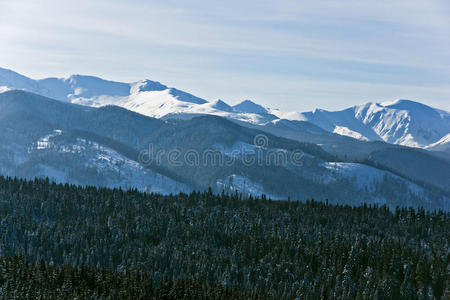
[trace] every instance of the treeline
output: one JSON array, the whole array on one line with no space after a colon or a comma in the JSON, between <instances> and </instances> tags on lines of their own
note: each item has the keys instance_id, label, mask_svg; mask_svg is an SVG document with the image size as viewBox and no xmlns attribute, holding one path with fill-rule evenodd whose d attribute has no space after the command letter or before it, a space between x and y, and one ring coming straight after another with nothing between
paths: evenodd
<instances>
[{"instance_id":1,"label":"treeline","mask_svg":"<svg viewBox=\"0 0 450 300\"><path fill-rule=\"evenodd\" d=\"M0 177L0 295L10 299L43 298L97 298L104 299L193 298L372 299L450 299L449 280L449 213L441 211L430 212L403 208L392 211L385 207L365 206L356 207L333 205L312 201L304 203L252 198L244 199L239 195L214 194L210 191L166 196L114 189L60 185L44 180L27 181Z\"/></svg>"}]
</instances>

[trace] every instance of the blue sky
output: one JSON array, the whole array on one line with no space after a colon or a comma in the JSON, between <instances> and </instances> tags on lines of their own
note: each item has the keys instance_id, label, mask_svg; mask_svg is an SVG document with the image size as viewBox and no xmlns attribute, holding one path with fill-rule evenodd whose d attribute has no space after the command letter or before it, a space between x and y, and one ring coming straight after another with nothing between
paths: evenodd
<instances>
[{"instance_id":1,"label":"blue sky","mask_svg":"<svg viewBox=\"0 0 450 300\"><path fill-rule=\"evenodd\" d=\"M305 111L317 107L334 110L369 101L384 101L402 98L415 100L450 111L450 2L434 0L320 1L196 1L132 1L0 0L0 65L36 79L51 76L61 77L76 74L96 75L107 79L130 82L146 78L159 81L210 100L220 98L231 104L250 99L267 106L288 110Z\"/></svg>"}]
</instances>

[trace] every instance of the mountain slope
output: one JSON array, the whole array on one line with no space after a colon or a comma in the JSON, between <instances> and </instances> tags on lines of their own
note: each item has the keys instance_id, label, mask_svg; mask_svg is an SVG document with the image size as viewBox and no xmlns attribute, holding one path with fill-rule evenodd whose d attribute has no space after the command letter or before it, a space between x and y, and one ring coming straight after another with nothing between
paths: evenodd
<instances>
[{"instance_id":1,"label":"mountain slope","mask_svg":"<svg viewBox=\"0 0 450 300\"><path fill-rule=\"evenodd\" d=\"M445 151L450 153L450 133L448 133L438 141L425 147L425 149L436 151Z\"/></svg>"},{"instance_id":2,"label":"mountain slope","mask_svg":"<svg viewBox=\"0 0 450 300\"><path fill-rule=\"evenodd\" d=\"M329 111L317 109L311 112L283 112L279 110L266 108L249 100L244 101L234 106L229 105L221 100L210 102L174 88L170 88L156 81L144 80L133 83L124 83L104 80L93 76L73 75L67 78L50 78L39 80L33 80L12 71L0 68L0 92L12 89L21 89L63 101L95 107L110 105L117 105L144 115L157 118L172 118L187 119L202 115L215 115L256 125L275 127L279 125L278 121L306 121L314 124L332 133L365 141L383 141L388 143L439 151L446 150L446 146L434 147L433 145L441 144L440 140L450 133L450 116L448 112L438 110L422 104L408 100L399 100L389 103L369 103L352 107L341 111Z\"/></svg>"},{"instance_id":3,"label":"mountain slope","mask_svg":"<svg viewBox=\"0 0 450 300\"><path fill-rule=\"evenodd\" d=\"M276 199L285 199L289 197L302 200L313 198L320 200L328 199L333 203L349 204L372 203L383 203L392 208L396 206L423 206L429 209L441 208L448 210L448 194L434 185L425 185L396 171L372 165L357 164L346 173L337 172L328 165L336 162L337 158L315 144L283 138L255 128L244 127L225 118L214 116L164 120L152 118L115 106L108 106L96 108L61 102L22 91L8 91L0 94L0 126L4 129L0 133L0 169L3 174L30 178L48 176L60 182L68 182L86 185L135 187L142 190L166 193L211 187L215 190L239 191L244 193L267 194ZM297 126L306 128L312 135L322 134L340 138L309 123L298 122ZM362 184L352 178L359 175L360 170L374 174ZM438 164L442 178L450 178L448 164ZM429 165L436 165L432 155Z\"/></svg>"},{"instance_id":4,"label":"mountain slope","mask_svg":"<svg viewBox=\"0 0 450 300\"><path fill-rule=\"evenodd\" d=\"M407 100L398 100L392 103L369 103L357 106L340 111L332 112L321 110L317 110L302 114L304 119L329 131L368 140L381 140L390 143L403 145L413 147L425 147L438 141L444 136L450 132L450 118L448 114L439 113L440 111L419 103Z\"/></svg>"}]
</instances>

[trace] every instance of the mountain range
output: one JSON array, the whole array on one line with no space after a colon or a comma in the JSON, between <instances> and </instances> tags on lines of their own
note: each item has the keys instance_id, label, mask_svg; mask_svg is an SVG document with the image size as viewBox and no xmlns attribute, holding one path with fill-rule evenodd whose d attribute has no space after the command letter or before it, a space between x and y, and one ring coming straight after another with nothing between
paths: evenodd
<instances>
[{"instance_id":1,"label":"mountain range","mask_svg":"<svg viewBox=\"0 0 450 300\"><path fill-rule=\"evenodd\" d=\"M170 88L156 81L144 80L133 83L121 83L90 76L74 75L67 78L52 78L34 80L9 70L0 69L0 124L3 129L0 135L0 170L2 174L29 178L46 176L56 181L87 185L134 188L150 192L171 193L211 187L217 191L224 190L255 194L265 194L275 199L297 198L301 200L313 198L344 204L374 203L394 206L410 206L449 210L450 184L450 113L408 100L399 100L389 103L369 103L334 112L317 109L312 112L286 112L261 106L248 99L233 107L221 100L208 101L174 88ZM233 161L229 163L205 161L204 153L212 153L210 159ZM143 154L152 158L144 161ZM155 161L154 153L160 154Z\"/></svg>"},{"instance_id":2,"label":"mountain range","mask_svg":"<svg viewBox=\"0 0 450 300\"><path fill-rule=\"evenodd\" d=\"M430 107L420 103L408 100L396 100L392 102L378 103L369 103L358 105L339 111L329 111L318 109L311 112L284 112L277 109L266 108L249 100L245 100L237 105L231 106L222 100L208 101L174 88L170 88L156 81L146 80L130 83L114 82L91 76L73 75L67 78L48 78L40 80L34 80L7 69L0 68L0 90L19 89L67 102L96 107L107 105L117 105L144 115L157 118L191 118L195 116L209 114L258 125L265 125L276 124L280 121L306 121L330 132L366 141L382 141L395 144L432 150L445 151L449 149L450 116L448 112Z\"/></svg>"}]
</instances>

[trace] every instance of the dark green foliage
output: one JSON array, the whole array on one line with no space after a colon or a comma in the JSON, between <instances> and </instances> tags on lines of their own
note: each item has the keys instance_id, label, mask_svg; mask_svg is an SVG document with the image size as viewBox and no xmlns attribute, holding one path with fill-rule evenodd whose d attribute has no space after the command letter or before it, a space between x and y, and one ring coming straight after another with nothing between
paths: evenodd
<instances>
[{"instance_id":1,"label":"dark green foliage","mask_svg":"<svg viewBox=\"0 0 450 300\"><path fill-rule=\"evenodd\" d=\"M105 269L83 267L57 266L50 266L43 261L35 264L30 263L22 256L16 256L12 258L0 257L0 283L3 287L0 294L7 299L137 299L253 299L260 298L251 293L237 290L230 287L210 285L188 279L180 279L175 282L168 278L162 278L157 286L152 286L153 278L145 272L130 271L126 272L118 272Z\"/></svg>"},{"instance_id":2,"label":"dark green foliage","mask_svg":"<svg viewBox=\"0 0 450 300\"><path fill-rule=\"evenodd\" d=\"M39 297L50 298L97 298L136 299L150 297L171 299L183 297L200 298L281 298L292 299L446 299L450 297L448 272L449 268L449 213L407 209L390 210L385 207L362 207L337 206L311 201L306 203L288 202L276 202L264 199L243 199L238 195L214 195L211 190L207 192L166 196L113 189L84 188L71 185L57 185L46 180L26 181L0 177L0 294L17 299Z\"/></svg>"}]
</instances>

